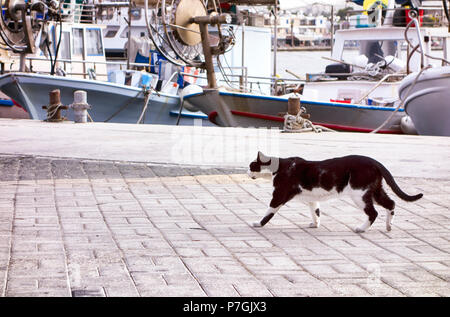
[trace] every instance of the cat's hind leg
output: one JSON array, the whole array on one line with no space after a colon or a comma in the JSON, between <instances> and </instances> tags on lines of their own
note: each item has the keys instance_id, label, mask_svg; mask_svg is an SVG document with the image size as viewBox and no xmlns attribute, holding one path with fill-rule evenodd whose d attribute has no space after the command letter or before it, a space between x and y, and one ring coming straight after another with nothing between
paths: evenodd
<instances>
[{"instance_id":1,"label":"cat's hind leg","mask_svg":"<svg viewBox=\"0 0 450 317\"><path fill-rule=\"evenodd\" d=\"M387 209L386 218L386 229L387 231L391 231L392 229L393 220L394 216L394 211L388 210Z\"/></svg>"},{"instance_id":2,"label":"cat's hind leg","mask_svg":"<svg viewBox=\"0 0 450 317\"><path fill-rule=\"evenodd\" d=\"M379 213L375 210L373 202L373 195L372 191L369 190L364 194L359 199L354 196L352 196L352 198L356 205L362 208L367 216L367 220L360 226L354 229L356 230L353 230L357 233L361 233L366 231L373 223L377 217Z\"/></svg>"},{"instance_id":3,"label":"cat's hind leg","mask_svg":"<svg viewBox=\"0 0 450 317\"><path fill-rule=\"evenodd\" d=\"M381 186L374 194L374 198L377 203L383 207L387 209L386 218L386 229L387 231L391 231L393 222L394 214L395 202L390 198L388 196Z\"/></svg>"},{"instance_id":4,"label":"cat's hind leg","mask_svg":"<svg viewBox=\"0 0 450 317\"><path fill-rule=\"evenodd\" d=\"M310 210L312 219L313 222L308 226L311 228L316 228L320 227L320 206L319 202L310 202L309 205Z\"/></svg>"}]
</instances>

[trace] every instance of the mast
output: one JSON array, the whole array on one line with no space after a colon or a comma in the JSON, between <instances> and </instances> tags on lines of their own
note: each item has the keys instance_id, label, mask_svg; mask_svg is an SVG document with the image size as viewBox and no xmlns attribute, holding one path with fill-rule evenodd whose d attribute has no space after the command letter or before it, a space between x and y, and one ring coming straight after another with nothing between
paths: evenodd
<instances>
[{"instance_id":1,"label":"mast","mask_svg":"<svg viewBox=\"0 0 450 317\"><path fill-rule=\"evenodd\" d=\"M127 52L127 69L130 69L130 59L131 41L131 18L132 14L131 12L132 6L132 2L133 1L129 0L128 9L128 33Z\"/></svg>"},{"instance_id":2,"label":"mast","mask_svg":"<svg viewBox=\"0 0 450 317\"><path fill-rule=\"evenodd\" d=\"M277 29L278 21L278 14L277 3L278 1L275 2L274 11L274 34L273 53L273 76L275 79L277 72L277 37L278 27ZM277 92L276 91L277 82L275 80L273 88L273 93Z\"/></svg>"}]
</instances>

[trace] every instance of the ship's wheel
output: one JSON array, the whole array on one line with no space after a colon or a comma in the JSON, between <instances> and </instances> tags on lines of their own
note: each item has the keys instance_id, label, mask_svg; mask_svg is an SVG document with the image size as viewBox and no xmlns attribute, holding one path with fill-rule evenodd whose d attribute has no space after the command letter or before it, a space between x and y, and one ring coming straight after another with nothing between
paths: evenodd
<instances>
[{"instance_id":1,"label":"ship's wheel","mask_svg":"<svg viewBox=\"0 0 450 317\"><path fill-rule=\"evenodd\" d=\"M205 59L202 44L202 38L200 24L193 22L192 18L219 15L221 14L219 0L158 0L154 8L149 13L148 6L148 1L145 2L145 10L146 20L150 38L152 39L159 53L171 62L177 65L184 66L205 67ZM233 37L230 32L220 24L216 24L217 30L214 35L208 35L212 46L219 48L212 53L216 55L223 53L229 46L233 44Z\"/></svg>"}]
</instances>

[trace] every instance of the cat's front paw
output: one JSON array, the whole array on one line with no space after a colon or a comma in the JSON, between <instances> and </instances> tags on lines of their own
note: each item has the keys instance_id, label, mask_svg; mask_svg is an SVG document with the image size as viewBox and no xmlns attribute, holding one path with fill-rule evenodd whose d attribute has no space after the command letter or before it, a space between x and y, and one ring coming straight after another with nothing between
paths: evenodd
<instances>
[{"instance_id":1,"label":"cat's front paw","mask_svg":"<svg viewBox=\"0 0 450 317\"><path fill-rule=\"evenodd\" d=\"M319 228L320 226L320 224L318 223L310 223L309 226L309 228Z\"/></svg>"},{"instance_id":2,"label":"cat's front paw","mask_svg":"<svg viewBox=\"0 0 450 317\"><path fill-rule=\"evenodd\" d=\"M386 225L386 229L389 233L392 229L391 225Z\"/></svg>"},{"instance_id":3,"label":"cat's front paw","mask_svg":"<svg viewBox=\"0 0 450 317\"><path fill-rule=\"evenodd\" d=\"M253 222L252 225L254 227L258 227L256 228L261 227L262 227L261 223L259 222Z\"/></svg>"},{"instance_id":4,"label":"cat's front paw","mask_svg":"<svg viewBox=\"0 0 450 317\"><path fill-rule=\"evenodd\" d=\"M357 227L354 229L355 234L356 233L363 233L366 231L364 229Z\"/></svg>"}]
</instances>

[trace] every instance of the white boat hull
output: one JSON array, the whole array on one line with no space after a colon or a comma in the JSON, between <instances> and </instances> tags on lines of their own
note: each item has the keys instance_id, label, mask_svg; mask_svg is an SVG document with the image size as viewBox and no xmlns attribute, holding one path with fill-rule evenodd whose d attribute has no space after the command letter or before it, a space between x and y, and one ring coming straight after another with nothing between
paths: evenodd
<instances>
[{"instance_id":1,"label":"white boat hull","mask_svg":"<svg viewBox=\"0 0 450 317\"><path fill-rule=\"evenodd\" d=\"M421 135L450 136L450 66L444 66L425 70L415 83L414 82L418 73L412 73L405 78L399 88L399 94L405 101L405 111L411 118L417 131ZM414 87L410 88L414 84Z\"/></svg>"},{"instance_id":2,"label":"white boat hull","mask_svg":"<svg viewBox=\"0 0 450 317\"><path fill-rule=\"evenodd\" d=\"M88 102L93 108L88 112L95 122L136 123L141 115L144 104L144 95L141 88L100 81L27 73L11 73L0 76L0 89L7 95L27 110L31 119L44 120L47 116L46 111L41 107L49 104L49 92L55 89L59 89L61 94L61 104L66 105L73 103L73 95L76 90L83 90L87 92ZM177 120L177 115L180 105L180 96L162 93L157 94L152 91L150 99L144 118L144 124L175 124ZM183 117L179 124L192 125L194 119L206 119L204 115L200 113L195 114L189 113L190 117ZM73 121L73 111L66 111L63 115Z\"/></svg>"},{"instance_id":3,"label":"white boat hull","mask_svg":"<svg viewBox=\"0 0 450 317\"><path fill-rule=\"evenodd\" d=\"M393 112L394 108L390 107L384 107L366 106L333 102L328 102L301 100L301 105L306 108L307 113L311 115L312 122L335 130L359 132L369 132L379 127ZM228 107L233 115L233 118L238 127L272 127L283 128L284 119L281 113L287 113L287 97L266 96L249 94L224 92L220 91L219 96ZM217 112L217 102L214 101L215 96L207 91L184 96L184 100L208 115L210 120L216 124L222 126L228 126L225 120L222 120ZM400 126L401 119L404 115L403 109L400 109L388 122L380 132L383 133L402 133Z\"/></svg>"}]
</instances>

